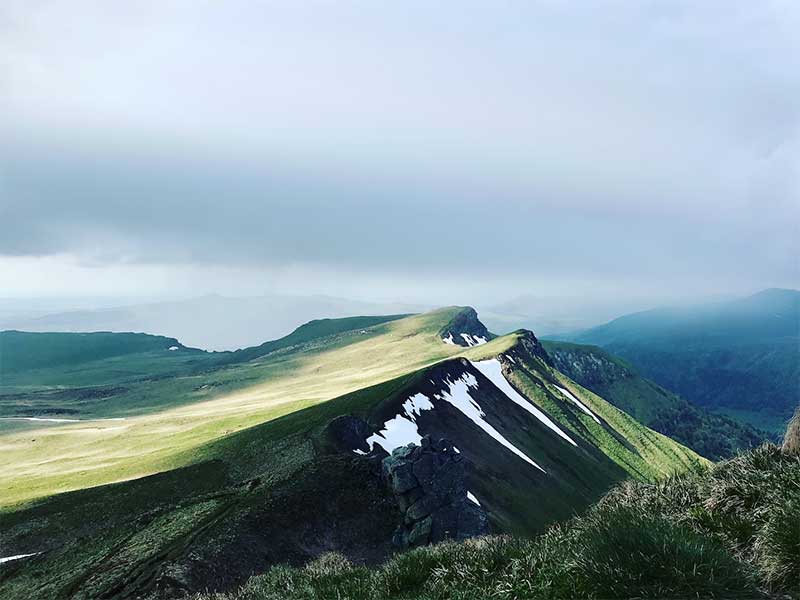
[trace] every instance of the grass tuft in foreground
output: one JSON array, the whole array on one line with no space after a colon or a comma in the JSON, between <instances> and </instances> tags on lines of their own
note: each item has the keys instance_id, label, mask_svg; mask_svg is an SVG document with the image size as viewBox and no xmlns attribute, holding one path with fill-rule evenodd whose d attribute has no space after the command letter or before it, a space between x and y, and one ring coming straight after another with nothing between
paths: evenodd
<instances>
[{"instance_id":1,"label":"grass tuft in foreground","mask_svg":"<svg viewBox=\"0 0 800 600\"><path fill-rule=\"evenodd\" d=\"M233 593L197 597L204 600L353 599L442 599L463 600L485 598L662 598L666 597L743 598L796 595L800 590L800 457L788 454L773 445L766 445L702 472L691 473L652 484L628 482L616 488L586 514L531 540L499 536L421 548L397 556L375 569L354 565L338 554L325 554L304 568L274 567L265 574L251 578L243 588Z\"/></svg>"}]
</instances>

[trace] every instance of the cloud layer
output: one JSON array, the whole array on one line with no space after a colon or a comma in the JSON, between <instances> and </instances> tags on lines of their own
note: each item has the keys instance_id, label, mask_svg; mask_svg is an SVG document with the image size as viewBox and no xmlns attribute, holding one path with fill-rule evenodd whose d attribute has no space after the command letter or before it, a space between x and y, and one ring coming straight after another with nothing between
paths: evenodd
<instances>
[{"instance_id":1,"label":"cloud layer","mask_svg":"<svg viewBox=\"0 0 800 600\"><path fill-rule=\"evenodd\" d=\"M771 285L799 285L800 155L800 10L795 2L520 3L144 2L122 8L116 2L10 2L0 8L0 251L6 265L48 256L106 273L148 268L162 271L151 283L167 289L179 272L250 270L309 291L346 291L315 288L315 283L344 277L400 297L411 280L422 290L446 273L447 287L467 294L479 280L528 293L550 285L562 291L582 281L588 289L634 286L661 291L702 284L706 291L740 291ZM315 274L310 277L275 278L289 269ZM19 289L41 288L14 276Z\"/></svg>"}]
</instances>

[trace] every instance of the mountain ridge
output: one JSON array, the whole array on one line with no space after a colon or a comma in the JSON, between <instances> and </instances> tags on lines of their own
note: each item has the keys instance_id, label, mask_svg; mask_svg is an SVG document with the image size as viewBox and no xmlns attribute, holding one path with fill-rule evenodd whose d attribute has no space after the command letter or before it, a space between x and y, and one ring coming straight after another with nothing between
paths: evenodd
<instances>
[{"instance_id":1,"label":"mountain ridge","mask_svg":"<svg viewBox=\"0 0 800 600\"><path fill-rule=\"evenodd\" d=\"M523 331L464 347L445 342L442 333L481 334L447 329L472 314L468 308L449 308L339 333L201 374L163 378L148 393L169 389L177 396L232 377L245 378L245 386L204 401L196 401L111 423L65 424L2 437L10 451L0 457L4 527L0 540L14 555L37 551L37 570L15 570L0 582L3 597L141 595L170 598L207 588L230 589L255 572L282 561L300 565L330 550L344 551L356 561L382 560L392 551L388 542L399 515L373 472L373 460L351 450L332 452L324 439L330 421L350 414L368 423L367 439L385 440L390 449L423 435L450 438L467 462L468 489L484 507L494 530L530 535L591 505L612 485L629 477L645 481L708 464L697 453L650 429L557 371L533 332ZM146 445L148 452L129 452L130 439ZM250 547L247 561L233 561ZM289 533L278 534L276 522Z\"/></svg>"}]
</instances>

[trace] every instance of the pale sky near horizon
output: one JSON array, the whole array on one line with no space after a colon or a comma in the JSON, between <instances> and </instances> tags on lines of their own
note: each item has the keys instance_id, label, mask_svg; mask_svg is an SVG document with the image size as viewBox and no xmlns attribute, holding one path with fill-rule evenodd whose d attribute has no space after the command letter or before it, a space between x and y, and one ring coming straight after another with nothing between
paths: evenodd
<instances>
[{"instance_id":1,"label":"pale sky near horizon","mask_svg":"<svg viewBox=\"0 0 800 600\"><path fill-rule=\"evenodd\" d=\"M789 1L416 2L72 1L7 0L0 5L0 297L251 295L277 292L438 303L498 302L518 295L673 298L748 293L767 287L800 287L800 3Z\"/></svg>"}]
</instances>

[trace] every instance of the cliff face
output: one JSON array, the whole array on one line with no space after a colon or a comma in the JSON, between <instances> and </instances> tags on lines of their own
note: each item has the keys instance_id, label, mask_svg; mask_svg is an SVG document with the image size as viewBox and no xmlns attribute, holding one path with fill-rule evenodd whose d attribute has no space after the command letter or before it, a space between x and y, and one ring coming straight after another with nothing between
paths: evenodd
<instances>
[{"instance_id":1,"label":"cliff face","mask_svg":"<svg viewBox=\"0 0 800 600\"><path fill-rule=\"evenodd\" d=\"M548 353L557 369L585 387L591 388L595 386L610 384L621 379L632 378L635 374L619 362L610 357L598 348L593 352L586 351L584 347L563 345L558 345L550 348Z\"/></svg>"},{"instance_id":2,"label":"cliff face","mask_svg":"<svg viewBox=\"0 0 800 600\"><path fill-rule=\"evenodd\" d=\"M468 307L460 311L447 325L441 332L442 340L448 343L465 347L483 344L497 336L490 333L483 323L479 319L477 313L474 308Z\"/></svg>"}]
</instances>

